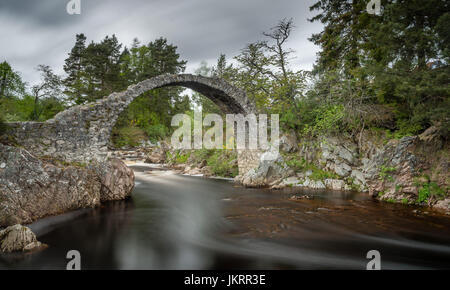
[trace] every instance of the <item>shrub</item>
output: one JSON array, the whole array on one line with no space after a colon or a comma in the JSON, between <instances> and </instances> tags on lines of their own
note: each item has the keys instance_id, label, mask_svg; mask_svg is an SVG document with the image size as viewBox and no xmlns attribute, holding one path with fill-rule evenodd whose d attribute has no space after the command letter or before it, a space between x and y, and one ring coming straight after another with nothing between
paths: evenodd
<instances>
[{"instance_id":1,"label":"shrub","mask_svg":"<svg viewBox=\"0 0 450 290\"><path fill-rule=\"evenodd\" d=\"M345 115L344 112L344 107L341 105L332 105L328 106L324 106L320 107L314 111L315 117L314 121L310 124L305 124L303 131L304 135L314 136L318 136L332 134L340 132L342 128L343 119Z\"/></svg>"},{"instance_id":2,"label":"shrub","mask_svg":"<svg viewBox=\"0 0 450 290\"><path fill-rule=\"evenodd\" d=\"M444 196L445 195L444 190L443 190L434 182L430 182L428 183L424 183L418 192L418 197L417 202L420 203L424 203L428 202L432 198L440 198Z\"/></svg>"},{"instance_id":3,"label":"shrub","mask_svg":"<svg viewBox=\"0 0 450 290\"><path fill-rule=\"evenodd\" d=\"M118 147L122 147L127 146L134 147L138 146L141 142L148 139L144 131L141 129L137 127L123 127L121 128L114 128L112 132L112 140L114 145Z\"/></svg>"},{"instance_id":4,"label":"shrub","mask_svg":"<svg viewBox=\"0 0 450 290\"><path fill-rule=\"evenodd\" d=\"M207 160L207 164L211 169L213 174L217 176L228 177L234 177L238 175L238 169L236 160L237 156L234 151L226 150L213 150L212 153Z\"/></svg>"},{"instance_id":5,"label":"shrub","mask_svg":"<svg viewBox=\"0 0 450 290\"><path fill-rule=\"evenodd\" d=\"M149 139L153 142L164 139L166 137L167 137L169 130L167 127L162 124L157 124L153 125L149 125L144 128L145 131Z\"/></svg>"},{"instance_id":6,"label":"shrub","mask_svg":"<svg viewBox=\"0 0 450 290\"><path fill-rule=\"evenodd\" d=\"M8 128L8 127L4 120L3 121L3 117L0 117L0 136L6 133L6 132Z\"/></svg>"}]
</instances>

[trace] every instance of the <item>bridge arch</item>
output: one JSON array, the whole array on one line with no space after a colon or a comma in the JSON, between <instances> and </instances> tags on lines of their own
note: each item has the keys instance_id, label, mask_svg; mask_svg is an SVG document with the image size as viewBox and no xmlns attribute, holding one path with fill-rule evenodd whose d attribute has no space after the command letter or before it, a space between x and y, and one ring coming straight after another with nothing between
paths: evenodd
<instances>
[{"instance_id":1,"label":"bridge arch","mask_svg":"<svg viewBox=\"0 0 450 290\"><path fill-rule=\"evenodd\" d=\"M104 98L88 104L75 106L57 114L54 118L43 123L33 122L25 122L16 124L15 130L17 139L28 148L40 155L49 155L68 161L84 162L95 159L100 160L107 158L109 145L112 129L123 110L137 97L150 90L171 86L180 86L192 89L206 96L219 106L224 113L245 114L256 113L256 108L253 102L246 96L245 92L233 86L219 78L212 78L188 74L171 75L167 74L148 79L130 87L122 92L114 93Z\"/></svg>"}]
</instances>

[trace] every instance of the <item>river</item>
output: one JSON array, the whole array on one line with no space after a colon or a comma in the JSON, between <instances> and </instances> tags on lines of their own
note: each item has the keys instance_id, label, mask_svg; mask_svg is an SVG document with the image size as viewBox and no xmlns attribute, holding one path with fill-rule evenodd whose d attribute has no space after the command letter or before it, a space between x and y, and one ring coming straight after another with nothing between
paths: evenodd
<instances>
[{"instance_id":1,"label":"river","mask_svg":"<svg viewBox=\"0 0 450 290\"><path fill-rule=\"evenodd\" d=\"M297 189L273 190L243 188L229 181L179 175L163 170L135 164L136 184L131 200L107 203L96 209L82 210L56 217L46 218L31 225L32 230L36 232L40 241L49 245L48 249L33 253L4 255L0 257L0 269L65 269L67 264L66 253L70 250L80 251L82 269L365 269L368 262L366 255L369 250L377 250L381 254L381 269L450 269L450 218L424 209L403 205L376 202L365 194Z\"/></svg>"}]
</instances>

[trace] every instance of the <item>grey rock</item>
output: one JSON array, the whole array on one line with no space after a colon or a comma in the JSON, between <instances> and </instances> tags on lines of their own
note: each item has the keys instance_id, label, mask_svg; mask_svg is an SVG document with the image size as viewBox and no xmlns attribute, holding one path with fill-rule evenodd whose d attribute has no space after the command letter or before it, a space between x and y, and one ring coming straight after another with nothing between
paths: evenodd
<instances>
[{"instance_id":1,"label":"grey rock","mask_svg":"<svg viewBox=\"0 0 450 290\"><path fill-rule=\"evenodd\" d=\"M354 158L351 152L345 148L341 146L339 146L338 148L337 146L336 152L338 155L339 156L349 163L349 164L353 164L354 162Z\"/></svg>"},{"instance_id":2,"label":"grey rock","mask_svg":"<svg viewBox=\"0 0 450 290\"><path fill-rule=\"evenodd\" d=\"M325 179L324 181L326 188L333 190L344 190L345 188L345 183L343 180L335 179Z\"/></svg>"},{"instance_id":3,"label":"grey rock","mask_svg":"<svg viewBox=\"0 0 450 290\"><path fill-rule=\"evenodd\" d=\"M357 170L353 170L351 173L351 177L353 178L355 183L358 185L364 186L366 185L366 181L364 175L361 171Z\"/></svg>"},{"instance_id":4,"label":"grey rock","mask_svg":"<svg viewBox=\"0 0 450 290\"><path fill-rule=\"evenodd\" d=\"M0 171L0 226L7 226L18 224L30 223L45 216L54 215L81 208L87 208L99 205L102 200L119 199L129 195L134 183L134 174L120 160L108 161L81 166L53 164L37 158L24 149L0 144L0 162L6 163L6 168Z\"/></svg>"},{"instance_id":5,"label":"grey rock","mask_svg":"<svg viewBox=\"0 0 450 290\"><path fill-rule=\"evenodd\" d=\"M279 142L280 150L284 151L285 152L290 153L298 151L298 142L294 132L289 134L285 134L281 136Z\"/></svg>"},{"instance_id":6,"label":"grey rock","mask_svg":"<svg viewBox=\"0 0 450 290\"><path fill-rule=\"evenodd\" d=\"M339 176L344 177L349 176L352 170L352 168L348 165L345 163L335 164L335 171Z\"/></svg>"},{"instance_id":7,"label":"grey rock","mask_svg":"<svg viewBox=\"0 0 450 290\"><path fill-rule=\"evenodd\" d=\"M283 158L278 151L267 151L261 155L260 161L258 167L254 169L252 169L243 176L241 180L244 185L250 187L262 187L267 186L278 180L280 181L293 173L285 163Z\"/></svg>"},{"instance_id":8,"label":"grey rock","mask_svg":"<svg viewBox=\"0 0 450 290\"><path fill-rule=\"evenodd\" d=\"M30 251L39 248L46 246L38 241L34 233L27 227L26 227L19 224L8 227L0 232L0 251L6 253L21 251Z\"/></svg>"},{"instance_id":9,"label":"grey rock","mask_svg":"<svg viewBox=\"0 0 450 290\"><path fill-rule=\"evenodd\" d=\"M126 198L130 196L132 191L134 187L134 172L129 168L121 161L117 159L110 160L112 161L102 163L96 167L97 173L100 178L101 185L100 196L101 201L121 200Z\"/></svg>"},{"instance_id":10,"label":"grey rock","mask_svg":"<svg viewBox=\"0 0 450 290\"><path fill-rule=\"evenodd\" d=\"M324 183L322 181L318 180L319 181L312 180L308 178L305 178L305 180L302 185L305 187L311 188L314 189L325 189L326 187Z\"/></svg>"}]
</instances>

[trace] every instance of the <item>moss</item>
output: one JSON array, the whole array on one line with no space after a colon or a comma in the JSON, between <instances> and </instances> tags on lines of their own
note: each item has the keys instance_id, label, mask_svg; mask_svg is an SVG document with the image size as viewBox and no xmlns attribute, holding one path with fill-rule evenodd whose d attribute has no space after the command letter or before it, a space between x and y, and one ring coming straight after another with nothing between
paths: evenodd
<instances>
[{"instance_id":1,"label":"moss","mask_svg":"<svg viewBox=\"0 0 450 290\"><path fill-rule=\"evenodd\" d=\"M393 178L390 174L396 171L397 169L394 167L389 167L382 165L380 168L379 176L380 180L385 181L386 179L391 182L395 180Z\"/></svg>"}]
</instances>

